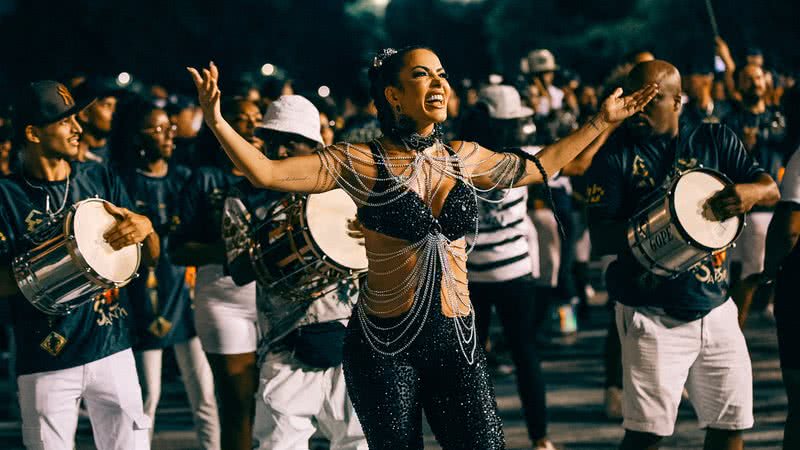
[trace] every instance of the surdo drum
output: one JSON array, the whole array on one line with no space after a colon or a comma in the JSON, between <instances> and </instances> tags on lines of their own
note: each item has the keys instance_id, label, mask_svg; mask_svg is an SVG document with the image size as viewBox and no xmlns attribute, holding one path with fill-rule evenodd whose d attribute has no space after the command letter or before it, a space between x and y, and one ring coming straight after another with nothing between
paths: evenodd
<instances>
[{"instance_id":1,"label":"surdo drum","mask_svg":"<svg viewBox=\"0 0 800 450\"><path fill-rule=\"evenodd\" d=\"M745 224L744 216L735 216L722 221L716 220L710 212L706 204L708 199L731 183L724 175L714 170L703 168L698 168L681 173L658 192L658 199L647 205L630 219L627 231L627 241L635 259L651 272L657 275L669 277L678 276L709 256L723 251L732 245L741 232Z\"/></svg>"},{"instance_id":2,"label":"surdo drum","mask_svg":"<svg viewBox=\"0 0 800 450\"><path fill-rule=\"evenodd\" d=\"M103 234L116 223L116 219L104 209L105 200L95 198L81 201L75 204L63 214L37 229L34 236L33 248L14 259L12 266L16 281L21 292L32 305L46 314L55 315L66 314L110 289L123 287L136 277L141 258L141 250L138 244L128 246L116 251L104 240Z\"/></svg>"}]
</instances>

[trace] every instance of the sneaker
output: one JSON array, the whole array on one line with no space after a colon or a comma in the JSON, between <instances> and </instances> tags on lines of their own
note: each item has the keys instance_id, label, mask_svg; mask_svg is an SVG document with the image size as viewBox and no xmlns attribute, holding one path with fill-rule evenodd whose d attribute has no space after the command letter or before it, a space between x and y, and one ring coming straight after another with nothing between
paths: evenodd
<instances>
[{"instance_id":1,"label":"sneaker","mask_svg":"<svg viewBox=\"0 0 800 450\"><path fill-rule=\"evenodd\" d=\"M606 416L610 419L623 419L622 410L622 389L617 387L610 387L606 389L605 396L605 410Z\"/></svg>"}]
</instances>

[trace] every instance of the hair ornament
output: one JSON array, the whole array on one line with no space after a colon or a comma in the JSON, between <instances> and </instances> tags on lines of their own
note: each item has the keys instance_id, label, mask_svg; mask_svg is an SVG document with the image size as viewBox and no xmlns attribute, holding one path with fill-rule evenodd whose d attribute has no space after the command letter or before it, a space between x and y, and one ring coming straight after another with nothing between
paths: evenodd
<instances>
[{"instance_id":1,"label":"hair ornament","mask_svg":"<svg viewBox=\"0 0 800 450\"><path fill-rule=\"evenodd\" d=\"M372 65L374 69L380 68L383 64L384 61L390 57L399 52L393 48L385 48L378 52L378 54L374 57Z\"/></svg>"}]
</instances>

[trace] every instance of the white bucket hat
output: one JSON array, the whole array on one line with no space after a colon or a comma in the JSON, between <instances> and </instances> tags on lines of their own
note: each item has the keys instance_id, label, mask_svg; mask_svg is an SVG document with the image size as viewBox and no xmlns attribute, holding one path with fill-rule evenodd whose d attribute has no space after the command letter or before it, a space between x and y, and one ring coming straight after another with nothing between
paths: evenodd
<instances>
[{"instance_id":1,"label":"white bucket hat","mask_svg":"<svg viewBox=\"0 0 800 450\"><path fill-rule=\"evenodd\" d=\"M507 85L491 85L483 88L480 92L480 101L484 102L488 107L490 117L496 119L515 119L532 116L535 112L530 108L523 106L519 93L513 86Z\"/></svg>"},{"instance_id":2,"label":"white bucket hat","mask_svg":"<svg viewBox=\"0 0 800 450\"><path fill-rule=\"evenodd\" d=\"M296 134L307 138L318 143L323 144L320 130L321 128L319 112L315 106L308 100L302 96L298 95L285 95L272 102L269 106L263 121L260 127L266 129Z\"/></svg>"}]
</instances>

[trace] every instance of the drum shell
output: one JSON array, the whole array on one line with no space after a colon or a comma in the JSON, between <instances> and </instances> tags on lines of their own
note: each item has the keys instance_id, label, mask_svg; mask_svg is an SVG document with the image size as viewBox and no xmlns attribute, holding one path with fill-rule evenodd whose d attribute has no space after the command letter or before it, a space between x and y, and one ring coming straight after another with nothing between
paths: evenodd
<instances>
[{"instance_id":1,"label":"drum shell","mask_svg":"<svg viewBox=\"0 0 800 450\"><path fill-rule=\"evenodd\" d=\"M104 201L97 199L89 199L74 205L66 216L59 234L27 251L24 255L14 258L13 269L18 287L25 298L35 307L46 314L55 315L64 315L110 289L122 287L138 275L134 272L126 281L116 282L105 279L92 269L81 254L74 236L74 213L83 202Z\"/></svg>"},{"instance_id":2,"label":"drum shell","mask_svg":"<svg viewBox=\"0 0 800 450\"><path fill-rule=\"evenodd\" d=\"M709 251L694 246L686 237L678 222L675 218L671 206L673 199L671 195L667 195L662 200L654 202L631 219L627 232L628 243L632 253L636 260L650 271L661 276L675 276L684 272L709 255Z\"/></svg>"},{"instance_id":3,"label":"drum shell","mask_svg":"<svg viewBox=\"0 0 800 450\"><path fill-rule=\"evenodd\" d=\"M288 195L257 228L253 234L253 245L250 250L250 258L259 282L270 289L282 291L286 294L300 298L315 298L324 294L332 284L347 278L354 278L363 271L356 271L340 265L326 256L325 252L318 247L310 232L306 221L308 204L307 196Z\"/></svg>"},{"instance_id":4,"label":"drum shell","mask_svg":"<svg viewBox=\"0 0 800 450\"><path fill-rule=\"evenodd\" d=\"M709 247L695 241L692 236L681 224L676 211L676 192L683 176L698 172L711 175L724 185L733 184L725 175L717 171L700 166L682 173L665 188L654 192L654 196L661 192L661 196L637 213L629 222L627 233L628 244L635 259L652 273L662 276L674 277L683 273L710 255L723 251L731 245L741 233L745 223L743 215L739 217L739 224L731 240L724 245L717 247Z\"/></svg>"},{"instance_id":5,"label":"drum shell","mask_svg":"<svg viewBox=\"0 0 800 450\"><path fill-rule=\"evenodd\" d=\"M69 247L70 238L62 235L34 248L16 263L14 269L16 279L20 290L33 306L47 314L56 315L65 314L112 287L104 284L86 283L91 280L87 275L85 270L80 270L74 263ZM84 301L75 302L79 299Z\"/></svg>"}]
</instances>

